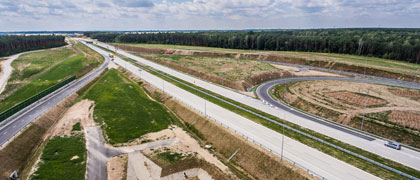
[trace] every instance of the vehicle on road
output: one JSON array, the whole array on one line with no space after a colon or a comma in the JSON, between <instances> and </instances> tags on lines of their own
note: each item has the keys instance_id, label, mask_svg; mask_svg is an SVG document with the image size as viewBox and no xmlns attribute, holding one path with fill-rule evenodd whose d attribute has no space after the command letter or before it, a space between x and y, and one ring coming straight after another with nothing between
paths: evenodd
<instances>
[{"instance_id":1,"label":"vehicle on road","mask_svg":"<svg viewBox=\"0 0 420 180\"><path fill-rule=\"evenodd\" d=\"M400 150L401 148L401 144L396 142L388 141L388 142L384 144L385 146L396 149L396 150Z\"/></svg>"}]
</instances>

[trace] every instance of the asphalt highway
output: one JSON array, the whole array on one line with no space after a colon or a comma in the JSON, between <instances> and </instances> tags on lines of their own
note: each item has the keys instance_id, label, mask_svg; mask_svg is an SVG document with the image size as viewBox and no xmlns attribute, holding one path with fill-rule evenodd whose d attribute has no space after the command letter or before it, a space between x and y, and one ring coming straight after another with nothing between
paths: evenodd
<instances>
[{"instance_id":1,"label":"asphalt highway","mask_svg":"<svg viewBox=\"0 0 420 180\"><path fill-rule=\"evenodd\" d=\"M81 78L76 80L45 97L41 99L37 102L22 110L15 114L14 116L10 117L0 124L0 146L2 146L10 139L33 121L61 101L87 84L100 74L107 66L110 60L108 56L104 56L106 61L98 68L86 75Z\"/></svg>"},{"instance_id":2,"label":"asphalt highway","mask_svg":"<svg viewBox=\"0 0 420 180\"><path fill-rule=\"evenodd\" d=\"M150 73L139 68L117 57L116 56L114 62L126 69L135 75L141 78L157 88L163 90L174 98L182 102L186 105L214 120L218 123L229 128L233 132L243 135L247 139L270 150L277 155L280 155L282 150L282 135L268 128L243 117L208 101L185 90ZM315 173L327 179L378 179L378 178L364 171L319 151L285 136L284 139L284 157L292 160L301 166L310 169L311 173ZM99 53L107 53L107 52L100 50Z\"/></svg>"},{"instance_id":3,"label":"asphalt highway","mask_svg":"<svg viewBox=\"0 0 420 180\"><path fill-rule=\"evenodd\" d=\"M253 98L231 89L215 84L175 70L140 57L136 56L122 50L118 49L117 52L125 56L158 70L166 73L190 83L218 94L233 100L249 106L264 112L288 121L303 127L325 135L343 142L357 147L378 155L400 163L418 170L420 170L420 152L411 150L406 147L399 151L383 147L386 141L372 137L376 140L372 140L369 138L360 138L365 136L364 135L354 136L356 135L351 135L346 131L342 131L336 128L312 121L284 110L278 108L272 105L268 105L260 100ZM116 51L115 47L104 43L98 42L98 45L113 51ZM335 126L339 126L333 123L331 124Z\"/></svg>"}]
</instances>

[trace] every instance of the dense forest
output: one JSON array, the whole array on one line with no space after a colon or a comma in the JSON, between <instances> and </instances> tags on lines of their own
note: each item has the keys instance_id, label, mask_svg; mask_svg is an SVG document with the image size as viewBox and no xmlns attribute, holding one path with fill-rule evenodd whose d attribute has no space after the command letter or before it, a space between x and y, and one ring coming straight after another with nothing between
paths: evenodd
<instances>
[{"instance_id":1,"label":"dense forest","mask_svg":"<svg viewBox=\"0 0 420 180\"><path fill-rule=\"evenodd\" d=\"M61 46L66 44L64 40L66 38L63 36L0 36L0 57L18 53L26 51L33 50L49 48Z\"/></svg>"},{"instance_id":2,"label":"dense forest","mask_svg":"<svg viewBox=\"0 0 420 180\"><path fill-rule=\"evenodd\" d=\"M272 50L279 51L295 51L314 52L335 53L359 55L377 57L405 61L413 63L420 63L420 29L315 29L311 30L289 30L267 31L258 31L200 32L169 32L132 34L124 33L87 32L85 35L104 42L139 43L148 43L167 44L186 45L216 47L238 49Z\"/></svg>"}]
</instances>

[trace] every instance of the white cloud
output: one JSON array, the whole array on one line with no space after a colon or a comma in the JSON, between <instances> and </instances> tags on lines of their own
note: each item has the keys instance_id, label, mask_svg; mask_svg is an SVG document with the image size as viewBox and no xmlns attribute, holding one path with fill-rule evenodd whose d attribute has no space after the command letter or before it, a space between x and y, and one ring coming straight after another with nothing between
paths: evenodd
<instances>
[{"instance_id":1,"label":"white cloud","mask_svg":"<svg viewBox=\"0 0 420 180\"><path fill-rule=\"evenodd\" d=\"M247 28L265 28L332 27L336 25L342 27L367 26L374 26L381 23L390 26L401 26L402 21L398 21L398 18L411 18L404 21L409 27L420 27L420 22L415 20L420 18L420 2L416 0L294 0L187 0L183 1L151 0L67 0L1 0L0 5L0 31L21 30L15 28L23 28L28 31L44 23L46 29L78 29L82 30L103 29L184 29L188 28L195 29L224 29ZM62 22L71 22L76 25L67 28L68 23ZM26 24L18 24L23 21Z\"/></svg>"}]
</instances>

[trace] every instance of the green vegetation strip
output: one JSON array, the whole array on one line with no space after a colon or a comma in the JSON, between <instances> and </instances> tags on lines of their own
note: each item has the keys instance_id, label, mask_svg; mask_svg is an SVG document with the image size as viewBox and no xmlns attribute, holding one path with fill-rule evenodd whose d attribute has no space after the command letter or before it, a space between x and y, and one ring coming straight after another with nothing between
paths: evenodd
<instances>
[{"instance_id":1,"label":"green vegetation strip","mask_svg":"<svg viewBox=\"0 0 420 180\"><path fill-rule=\"evenodd\" d=\"M74 180L80 180L85 179L86 165L86 152L85 141L82 135L76 135L68 137L61 137L57 136L49 140L45 148L42 153L40 160L39 166L35 173L32 175L31 179L36 180L40 179L59 180L63 179Z\"/></svg>"},{"instance_id":2,"label":"green vegetation strip","mask_svg":"<svg viewBox=\"0 0 420 180\"><path fill-rule=\"evenodd\" d=\"M111 144L128 142L150 132L156 132L161 130L167 128L169 124L175 121L175 117L171 114L159 103L150 99L145 93L139 85L133 82L123 74L114 69L111 69L100 78L93 87L90 88L83 97L94 101L96 105L94 111L95 113L94 120L100 124L103 124L102 128L105 130L108 140Z\"/></svg>"},{"instance_id":3,"label":"green vegetation strip","mask_svg":"<svg viewBox=\"0 0 420 180\"><path fill-rule=\"evenodd\" d=\"M30 105L40 99L44 97L58 89L62 87L76 79L75 76L73 76L69 78L44 90L37 94L31 97L12 107L3 112L0 113L0 122L1 122L14 114Z\"/></svg>"},{"instance_id":4,"label":"green vegetation strip","mask_svg":"<svg viewBox=\"0 0 420 180\"><path fill-rule=\"evenodd\" d=\"M149 72L183 89L201 97L222 107L263 125L280 133L282 133L282 126L286 127L285 133L289 137L318 150L359 168L381 178L388 179L402 179L406 178L398 173L392 172L389 168L380 167L379 163L406 174L420 177L420 172L416 170L364 150L342 142L308 129L303 128L297 125L258 110L209 91L196 86L192 84L164 73L157 71L145 66L141 65L136 61L129 58L124 59L128 61L133 62L138 66L145 69ZM370 160L363 160L361 157L366 158Z\"/></svg>"}]
</instances>

